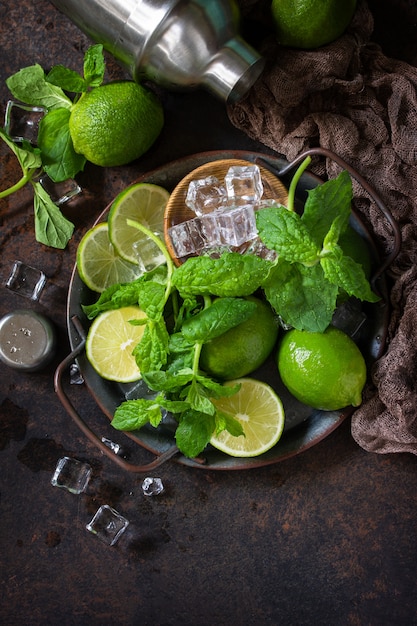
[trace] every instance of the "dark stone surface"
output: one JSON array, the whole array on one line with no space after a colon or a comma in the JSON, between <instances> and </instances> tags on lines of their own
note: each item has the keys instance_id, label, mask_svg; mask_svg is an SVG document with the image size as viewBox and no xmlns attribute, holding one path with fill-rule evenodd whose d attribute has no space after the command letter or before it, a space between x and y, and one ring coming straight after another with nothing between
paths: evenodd
<instances>
[{"instance_id":1,"label":"dark stone surface","mask_svg":"<svg viewBox=\"0 0 417 626\"><path fill-rule=\"evenodd\" d=\"M162 92L167 121L162 136L148 154L128 167L103 169L88 166L80 180L87 193L67 212L76 224L76 234L65 252L49 249L34 243L32 195L27 188L0 203L0 236L1 256L0 315L25 305L51 316L58 330L59 350L55 361L41 374L20 374L0 365L0 620L3 624L96 626L119 625L257 624L350 626L416 624L416 568L417 460L411 455L376 456L362 451L351 438L349 419L323 442L301 455L274 466L242 472L217 472L187 468L171 461L156 471L166 485L166 492L156 499L145 498L141 492L142 476L126 473L102 456L71 422L53 390L53 375L56 365L68 352L65 318L66 295L79 239L113 197L140 174L180 156L211 149L262 149L229 124L223 105L202 92L182 94ZM1 117L9 95L4 80L20 68L37 62L46 68L58 62L80 70L88 39L46 0L23 0L18 3L0 3L0 45L2 52L0 91ZM375 14L375 38L389 54L414 63L417 58L415 31L417 9L414 2L374 1L369 3ZM3 286L16 257L45 271L50 283L39 304L26 301ZM72 455L93 465L93 478L86 493L76 496L49 484L58 458ZM128 530L115 547L107 547L84 529L99 506L106 502L131 520ZM70 390L76 404L100 432L111 437L110 427L84 387ZM5 188L20 176L17 165L2 144L0 148L0 187ZM122 70L108 58L109 79L124 76ZM143 462L150 460L148 452L137 448L131 453Z\"/></svg>"}]
</instances>

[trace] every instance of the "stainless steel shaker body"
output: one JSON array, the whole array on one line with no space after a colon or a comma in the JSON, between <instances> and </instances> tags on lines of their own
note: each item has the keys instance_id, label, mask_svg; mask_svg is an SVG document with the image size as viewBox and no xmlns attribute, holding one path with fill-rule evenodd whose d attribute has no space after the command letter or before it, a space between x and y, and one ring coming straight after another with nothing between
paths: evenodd
<instances>
[{"instance_id":1,"label":"stainless steel shaker body","mask_svg":"<svg viewBox=\"0 0 417 626\"><path fill-rule=\"evenodd\" d=\"M177 89L203 86L225 101L233 101L242 98L259 76L264 66L263 58L239 36L239 10L234 0L52 0L53 4L66 15L95 42L99 43L127 68L134 80L139 81L146 78L168 88Z\"/></svg>"}]
</instances>

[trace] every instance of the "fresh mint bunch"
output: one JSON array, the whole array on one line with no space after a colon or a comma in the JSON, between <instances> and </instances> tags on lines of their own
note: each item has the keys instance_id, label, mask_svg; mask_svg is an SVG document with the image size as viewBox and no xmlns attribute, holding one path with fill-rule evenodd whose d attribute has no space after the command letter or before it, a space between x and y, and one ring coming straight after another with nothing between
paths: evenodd
<instances>
[{"instance_id":1,"label":"fresh mint bunch","mask_svg":"<svg viewBox=\"0 0 417 626\"><path fill-rule=\"evenodd\" d=\"M79 94L100 85L104 78L105 65L102 45L94 45L86 51L83 67L83 76L74 71L60 65L53 67L47 75L38 63L20 70L5 81L14 98L28 105L45 107L47 112L40 122L37 149L24 141L20 147L4 132L0 130L0 135L16 156L22 169L22 177L18 183L0 193L0 198L5 197L16 191L28 182L32 182L34 193L35 234L37 242L57 248L65 248L74 230L73 224L67 220L39 183L34 181L44 170L53 182L61 182L74 177L84 168L86 161L85 157L75 152L69 131L69 120L71 109ZM64 91L74 94L73 101Z\"/></svg>"}]
</instances>

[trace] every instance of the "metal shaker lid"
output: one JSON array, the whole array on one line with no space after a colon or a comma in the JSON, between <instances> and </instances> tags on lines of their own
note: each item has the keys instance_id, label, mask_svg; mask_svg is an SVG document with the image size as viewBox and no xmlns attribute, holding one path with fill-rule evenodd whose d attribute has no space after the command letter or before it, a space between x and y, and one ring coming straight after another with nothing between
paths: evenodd
<instances>
[{"instance_id":1,"label":"metal shaker lid","mask_svg":"<svg viewBox=\"0 0 417 626\"><path fill-rule=\"evenodd\" d=\"M27 372L37 371L46 365L54 355L56 342L55 331L51 323L46 317L31 310L17 310L4 316L0 321L0 360L10 367L19 370Z\"/></svg>"}]
</instances>

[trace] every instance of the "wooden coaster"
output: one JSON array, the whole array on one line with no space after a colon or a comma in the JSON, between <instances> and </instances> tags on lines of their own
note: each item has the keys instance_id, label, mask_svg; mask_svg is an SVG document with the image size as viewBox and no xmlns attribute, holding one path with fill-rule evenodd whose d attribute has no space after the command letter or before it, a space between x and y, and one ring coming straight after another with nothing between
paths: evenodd
<instances>
[{"instance_id":1,"label":"wooden coaster","mask_svg":"<svg viewBox=\"0 0 417 626\"><path fill-rule=\"evenodd\" d=\"M195 169L182 179L174 189L171 194L165 209L164 218L164 232L165 242L170 255L174 262L178 267L183 261L183 259L178 259L173 248L171 240L168 233L169 228L177 224L195 217L194 213L185 203L188 188L191 181L212 176L216 176L221 183L231 166L241 166L254 165L249 161L234 159L224 159L207 163ZM273 174L263 167L259 166L262 181L264 189L262 199L273 199L285 205L287 204L288 196L288 191L281 181Z\"/></svg>"}]
</instances>

